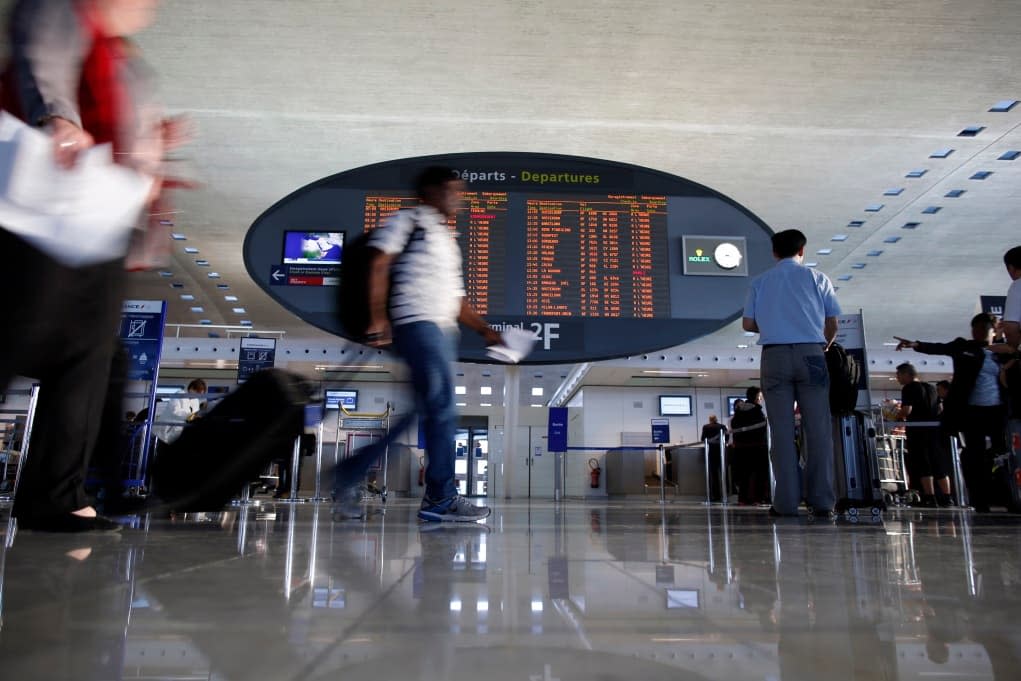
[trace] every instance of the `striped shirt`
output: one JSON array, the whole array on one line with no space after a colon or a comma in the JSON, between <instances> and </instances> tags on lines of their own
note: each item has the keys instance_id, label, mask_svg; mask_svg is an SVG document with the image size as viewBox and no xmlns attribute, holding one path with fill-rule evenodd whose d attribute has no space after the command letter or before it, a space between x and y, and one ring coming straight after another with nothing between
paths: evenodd
<instances>
[{"instance_id":1,"label":"striped shirt","mask_svg":"<svg viewBox=\"0 0 1021 681\"><path fill-rule=\"evenodd\" d=\"M423 205L400 211L370 235L368 245L396 258L392 268L389 318L394 326L423 321L435 322L441 329L456 328L465 291L463 280L461 251L445 217L432 207Z\"/></svg>"}]
</instances>

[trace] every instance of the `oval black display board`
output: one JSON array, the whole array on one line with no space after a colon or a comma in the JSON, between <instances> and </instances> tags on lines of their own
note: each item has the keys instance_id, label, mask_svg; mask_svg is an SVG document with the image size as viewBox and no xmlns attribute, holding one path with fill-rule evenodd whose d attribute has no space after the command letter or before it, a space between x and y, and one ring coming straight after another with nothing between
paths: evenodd
<instances>
[{"instance_id":1,"label":"oval black display board","mask_svg":"<svg viewBox=\"0 0 1021 681\"><path fill-rule=\"evenodd\" d=\"M464 255L465 283L470 302L496 327L515 326L536 331L541 339L527 363L565 363L628 356L681 344L719 329L740 316L749 278L772 266L769 228L746 208L714 190L682 178L646 168L590 158L528 153L494 152L407 158L345 171L303 187L272 206L253 223L244 242L244 261L251 276L268 294L301 319L343 337L334 313L335 301L344 299L336 284L345 242L381 224L396 210L417 204L410 188L421 169L438 163L456 169L468 186L463 209L452 222ZM480 337L465 332L460 347L461 361L488 362Z\"/></svg>"}]
</instances>

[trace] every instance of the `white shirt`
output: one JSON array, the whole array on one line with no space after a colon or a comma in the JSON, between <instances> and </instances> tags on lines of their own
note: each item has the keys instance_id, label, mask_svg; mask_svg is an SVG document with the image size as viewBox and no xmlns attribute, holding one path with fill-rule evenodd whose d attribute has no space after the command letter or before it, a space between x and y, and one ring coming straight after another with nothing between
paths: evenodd
<instances>
[{"instance_id":1,"label":"white shirt","mask_svg":"<svg viewBox=\"0 0 1021 681\"><path fill-rule=\"evenodd\" d=\"M154 435L162 441L169 444L177 439L183 431L183 425L195 414L201 409L201 402L198 398L182 397L160 402L156 405L154 417L156 424L153 428ZM182 425L171 425L178 422Z\"/></svg>"},{"instance_id":2,"label":"white shirt","mask_svg":"<svg viewBox=\"0 0 1021 681\"><path fill-rule=\"evenodd\" d=\"M445 217L432 207L423 205L400 211L370 235L368 245L390 255L396 256L392 269L389 314L393 326L422 321L434 322L442 329L456 329L465 290L463 280L461 251Z\"/></svg>"},{"instance_id":3,"label":"white shirt","mask_svg":"<svg viewBox=\"0 0 1021 681\"><path fill-rule=\"evenodd\" d=\"M1004 308L1002 321L1021 323L1021 278L1013 281L1008 291Z\"/></svg>"}]
</instances>

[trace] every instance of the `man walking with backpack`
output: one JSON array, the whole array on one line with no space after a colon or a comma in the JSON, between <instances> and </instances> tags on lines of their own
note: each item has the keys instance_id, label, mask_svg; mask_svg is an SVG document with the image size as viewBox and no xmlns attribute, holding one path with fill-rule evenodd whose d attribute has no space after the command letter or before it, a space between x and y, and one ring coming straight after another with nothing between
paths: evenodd
<instances>
[{"instance_id":1,"label":"man walking with backpack","mask_svg":"<svg viewBox=\"0 0 1021 681\"><path fill-rule=\"evenodd\" d=\"M940 426L908 426L906 437L908 474L912 485L919 485L921 494L921 507L930 508L950 505L950 482L947 463L944 459L944 451L939 442ZM902 389L901 406L897 419L911 423L939 423L938 396L933 385L918 379L916 367L906 362L896 366L896 378Z\"/></svg>"},{"instance_id":2,"label":"man walking with backpack","mask_svg":"<svg viewBox=\"0 0 1021 681\"><path fill-rule=\"evenodd\" d=\"M805 437L805 471L808 503L818 517L830 517L835 501L833 485L833 441L829 392L829 378L824 350L835 339L840 309L831 280L822 273L802 265L807 238L798 230L785 230L772 236L773 255L778 262L775 266L752 281L746 300L742 327L748 332L759 332L762 347L761 382L765 394L767 415L772 434L772 459L775 481L775 492L770 514L776 516L795 516L802 496L798 456L795 444L794 403L799 405Z\"/></svg>"},{"instance_id":3,"label":"man walking with backpack","mask_svg":"<svg viewBox=\"0 0 1021 681\"><path fill-rule=\"evenodd\" d=\"M421 205L398 212L368 237L369 264L368 279L369 322L364 342L378 348L391 344L408 365L419 414L423 426L428 464L425 473L426 491L418 515L425 521L474 522L490 515L489 507L473 505L458 494L454 476L455 451L454 444L457 422L452 364L457 360L458 323L482 335L488 345L501 342L500 334L483 320L469 305L464 290L461 252L448 223L460 207L465 186L452 169L435 166L424 169L416 181L416 192ZM350 519L363 516L360 499L365 472L378 457L378 451L370 450L347 459L337 473L336 514Z\"/></svg>"}]
</instances>

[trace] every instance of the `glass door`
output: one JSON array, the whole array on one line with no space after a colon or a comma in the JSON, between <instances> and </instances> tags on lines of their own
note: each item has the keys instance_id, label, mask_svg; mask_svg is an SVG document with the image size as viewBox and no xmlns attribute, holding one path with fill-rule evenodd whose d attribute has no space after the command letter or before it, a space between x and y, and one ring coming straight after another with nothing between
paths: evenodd
<instances>
[{"instance_id":1,"label":"glass door","mask_svg":"<svg viewBox=\"0 0 1021 681\"><path fill-rule=\"evenodd\" d=\"M472 457L469 454L471 442L471 431L467 428L460 428L456 431L455 440L455 482L459 494L463 496L470 496L471 485L469 480Z\"/></svg>"},{"instance_id":2,"label":"glass door","mask_svg":"<svg viewBox=\"0 0 1021 681\"><path fill-rule=\"evenodd\" d=\"M480 428L472 428L470 432L470 444L471 462L469 466L471 473L470 477L471 481L469 496L476 496L483 497L488 496L489 473L488 469L489 459L489 448L488 429Z\"/></svg>"}]
</instances>

